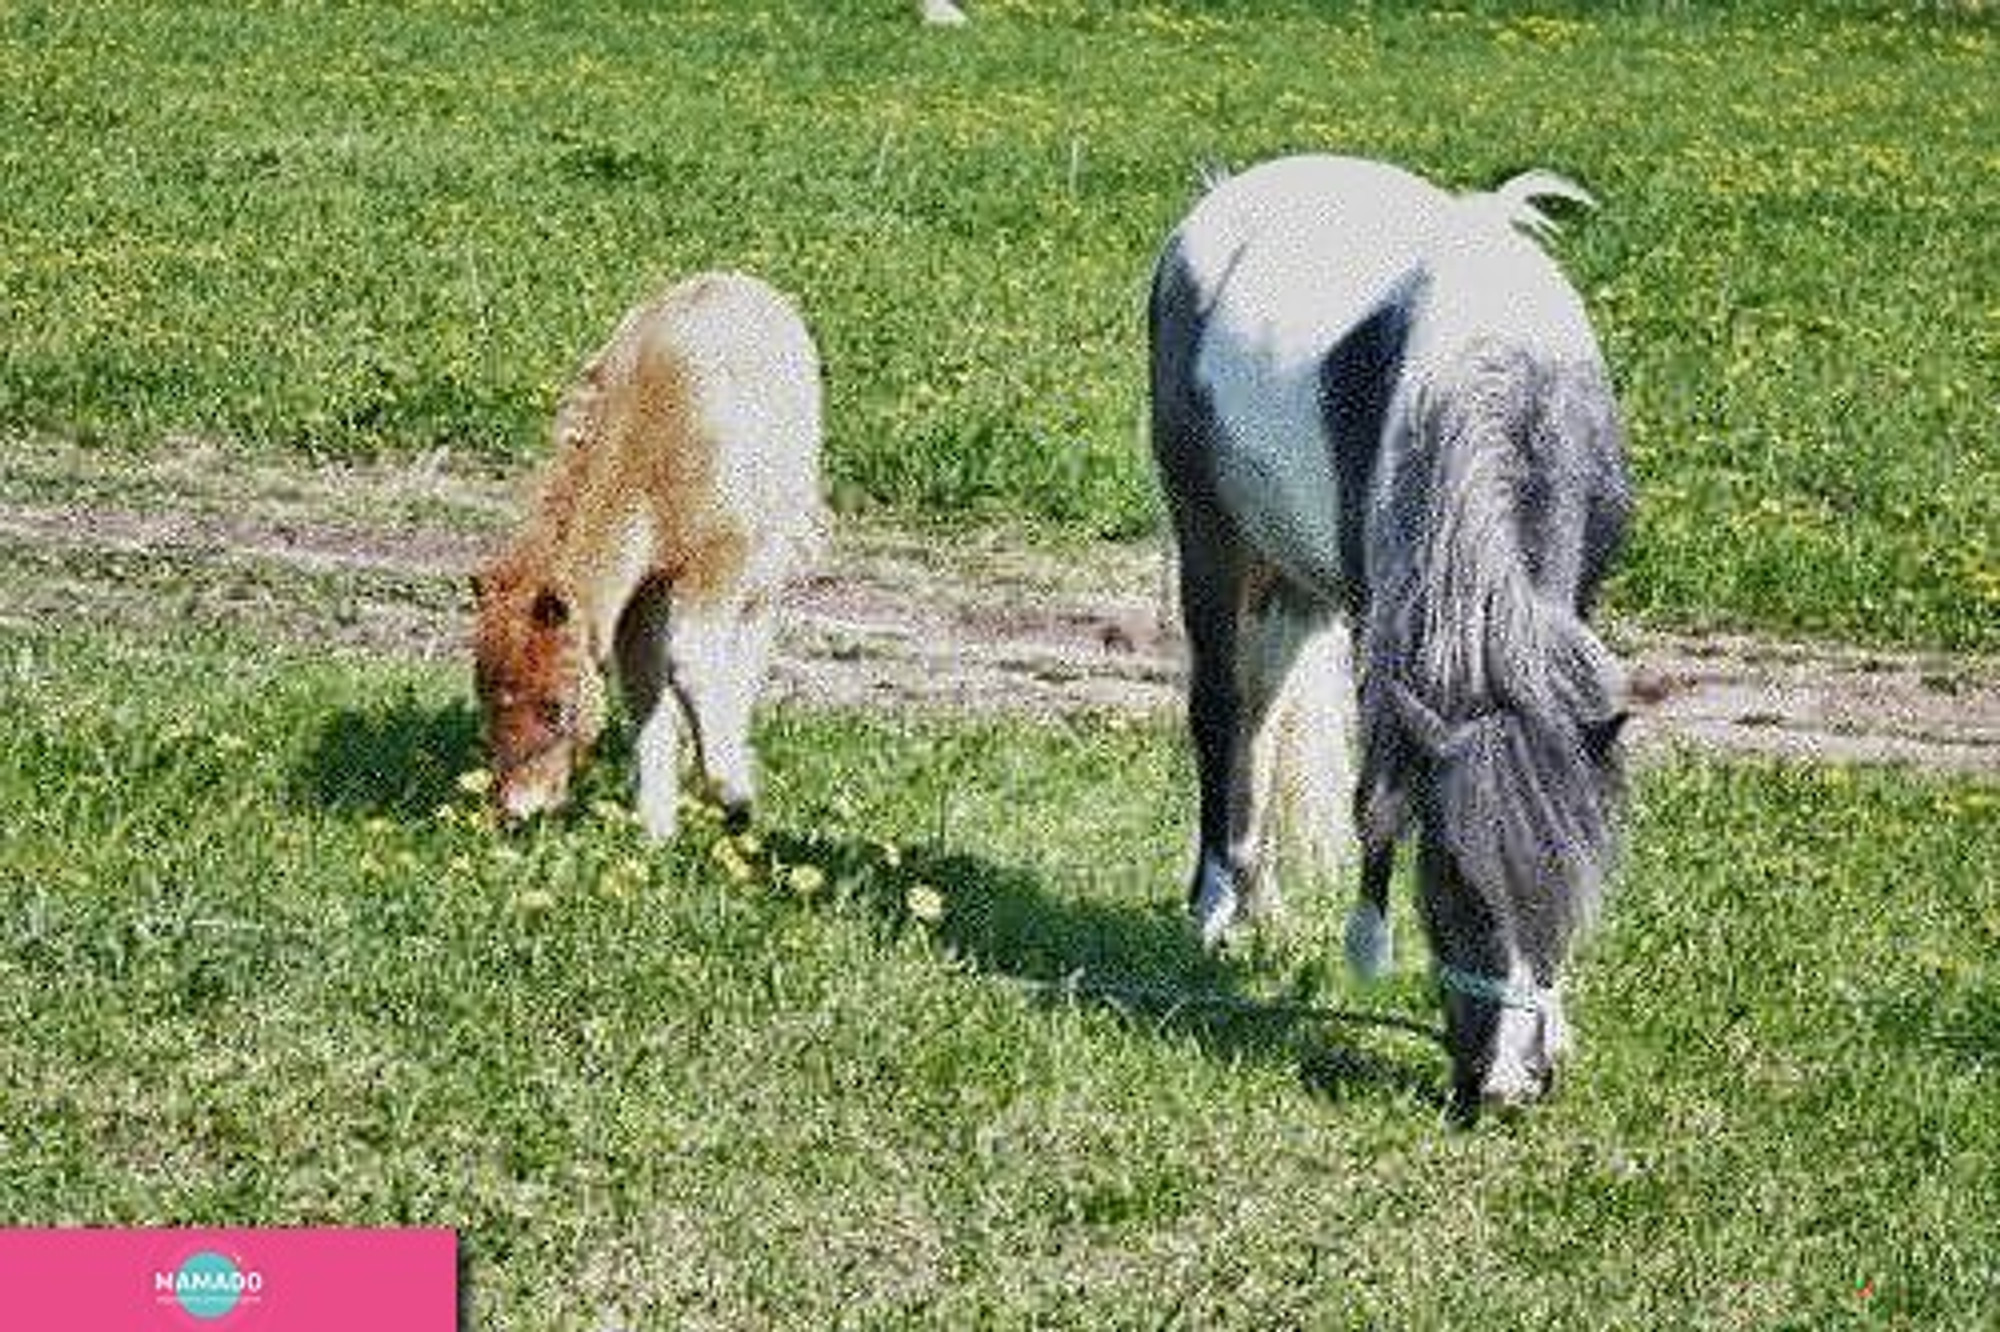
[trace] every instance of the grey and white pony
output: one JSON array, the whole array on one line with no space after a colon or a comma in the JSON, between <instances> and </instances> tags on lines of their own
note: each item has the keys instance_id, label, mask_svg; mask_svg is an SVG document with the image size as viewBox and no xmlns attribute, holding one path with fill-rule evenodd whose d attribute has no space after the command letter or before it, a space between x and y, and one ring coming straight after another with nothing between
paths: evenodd
<instances>
[{"instance_id":1,"label":"grey and white pony","mask_svg":"<svg viewBox=\"0 0 2000 1332\"><path fill-rule=\"evenodd\" d=\"M1543 196L1590 202L1573 184L1536 171L1487 193L1455 197L1391 165L1311 155L1274 161L1212 186L1164 245L1150 301L1153 444L1178 543L1180 600L1191 656L1189 714L1200 779L1200 847L1188 901L1205 944L1271 905L1278 847L1302 849L1304 869L1335 875L1358 822L1362 890L1346 933L1349 958L1366 975L1388 969L1387 891L1397 840L1416 826L1420 914L1431 941L1459 1105L1527 1102L1545 1093L1567 1040L1558 985L1573 938L1592 913L1613 855L1621 781L1622 670L1584 620L1629 521L1631 493L1613 387L1578 296L1533 237L1551 226L1534 202ZM1359 703L1360 772L1351 778L1347 734Z\"/></svg>"}]
</instances>

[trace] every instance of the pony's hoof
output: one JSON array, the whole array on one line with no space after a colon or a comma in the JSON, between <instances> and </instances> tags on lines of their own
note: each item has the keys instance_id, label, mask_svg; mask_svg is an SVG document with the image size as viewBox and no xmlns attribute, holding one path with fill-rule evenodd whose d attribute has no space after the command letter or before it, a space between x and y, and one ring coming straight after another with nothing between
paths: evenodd
<instances>
[{"instance_id":1,"label":"pony's hoof","mask_svg":"<svg viewBox=\"0 0 2000 1332\"><path fill-rule=\"evenodd\" d=\"M647 837L656 842L670 842L676 835L678 826L678 807L671 795L666 799L649 799L643 793L637 804L636 812L640 826Z\"/></svg>"},{"instance_id":2,"label":"pony's hoof","mask_svg":"<svg viewBox=\"0 0 2000 1332\"><path fill-rule=\"evenodd\" d=\"M1220 947L1228 930L1234 925L1239 915L1239 900L1229 874L1205 865L1190 903L1190 909L1202 947L1211 952Z\"/></svg>"},{"instance_id":3,"label":"pony's hoof","mask_svg":"<svg viewBox=\"0 0 2000 1332\"><path fill-rule=\"evenodd\" d=\"M1356 975L1367 981L1376 981L1388 975L1393 965L1393 938L1390 924L1383 912L1372 903L1364 901L1356 904L1350 913L1345 930L1345 952L1349 965Z\"/></svg>"}]
</instances>

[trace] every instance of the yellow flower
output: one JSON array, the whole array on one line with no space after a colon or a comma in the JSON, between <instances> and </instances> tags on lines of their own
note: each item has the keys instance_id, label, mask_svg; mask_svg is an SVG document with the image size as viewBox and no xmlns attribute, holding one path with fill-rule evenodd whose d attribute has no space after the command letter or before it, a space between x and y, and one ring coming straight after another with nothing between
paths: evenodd
<instances>
[{"instance_id":1,"label":"yellow flower","mask_svg":"<svg viewBox=\"0 0 2000 1332\"><path fill-rule=\"evenodd\" d=\"M753 868L738 849L734 842L727 838L720 838L711 845L710 856L733 882L748 883L754 876Z\"/></svg>"},{"instance_id":2,"label":"yellow flower","mask_svg":"<svg viewBox=\"0 0 2000 1332\"><path fill-rule=\"evenodd\" d=\"M525 915L537 915L545 913L554 907L554 896L547 891L540 889L529 889L519 894L516 899L517 908Z\"/></svg>"},{"instance_id":3,"label":"yellow flower","mask_svg":"<svg viewBox=\"0 0 2000 1332\"><path fill-rule=\"evenodd\" d=\"M944 917L946 906L945 898L937 889L926 883L918 883L911 886L906 895L906 907L912 917L926 924L934 924Z\"/></svg>"},{"instance_id":4,"label":"yellow flower","mask_svg":"<svg viewBox=\"0 0 2000 1332\"><path fill-rule=\"evenodd\" d=\"M633 815L623 806L609 800L600 799L590 802L589 811L592 818L598 822L613 826L618 826L632 819Z\"/></svg>"},{"instance_id":5,"label":"yellow flower","mask_svg":"<svg viewBox=\"0 0 2000 1332\"><path fill-rule=\"evenodd\" d=\"M492 774L487 768L481 767L460 772L454 781L458 790L468 795L482 796L490 791L492 784Z\"/></svg>"},{"instance_id":6,"label":"yellow flower","mask_svg":"<svg viewBox=\"0 0 2000 1332\"><path fill-rule=\"evenodd\" d=\"M645 863L634 856L620 859L605 869L598 882L599 891L604 895L619 900L628 899L646 881L647 873Z\"/></svg>"},{"instance_id":7,"label":"yellow flower","mask_svg":"<svg viewBox=\"0 0 2000 1332\"><path fill-rule=\"evenodd\" d=\"M800 864L789 867L786 877L789 888L801 896L811 896L824 888L826 880L825 875L819 866L811 864Z\"/></svg>"}]
</instances>

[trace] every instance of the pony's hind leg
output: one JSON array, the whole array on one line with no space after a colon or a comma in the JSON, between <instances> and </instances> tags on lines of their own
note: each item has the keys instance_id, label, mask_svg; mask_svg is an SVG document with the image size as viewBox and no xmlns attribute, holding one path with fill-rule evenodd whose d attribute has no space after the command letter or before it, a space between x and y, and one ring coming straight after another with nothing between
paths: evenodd
<instances>
[{"instance_id":1,"label":"pony's hind leg","mask_svg":"<svg viewBox=\"0 0 2000 1332\"><path fill-rule=\"evenodd\" d=\"M1279 740L1269 722L1300 649L1314 631L1316 622L1271 569L1230 547L1183 540L1181 554L1182 609L1191 654L1190 719L1200 778L1200 847L1189 904L1204 946L1213 948L1240 918L1263 914L1275 905L1266 813L1279 772Z\"/></svg>"},{"instance_id":2,"label":"pony's hind leg","mask_svg":"<svg viewBox=\"0 0 2000 1332\"><path fill-rule=\"evenodd\" d=\"M1196 760L1198 791L1198 842L1195 866L1187 904L1205 947L1214 947L1235 919L1239 905L1235 873L1230 863L1232 792L1241 708L1236 666L1238 555L1232 536L1214 529L1220 525L1194 505L1179 506L1176 514L1180 607L1190 659L1188 722Z\"/></svg>"},{"instance_id":3,"label":"pony's hind leg","mask_svg":"<svg viewBox=\"0 0 2000 1332\"><path fill-rule=\"evenodd\" d=\"M776 625L768 597L756 596L676 607L668 638L668 663L671 682L693 721L704 775L733 827L748 822L755 799L754 756L749 736L752 710L766 678Z\"/></svg>"},{"instance_id":4,"label":"pony's hind leg","mask_svg":"<svg viewBox=\"0 0 2000 1332\"><path fill-rule=\"evenodd\" d=\"M620 681L629 710L639 726L635 746L637 777L636 805L639 822L649 836L662 840L670 839L677 829L678 765L680 705L668 686L669 599L664 585L656 581L644 584L618 622L616 647Z\"/></svg>"}]
</instances>

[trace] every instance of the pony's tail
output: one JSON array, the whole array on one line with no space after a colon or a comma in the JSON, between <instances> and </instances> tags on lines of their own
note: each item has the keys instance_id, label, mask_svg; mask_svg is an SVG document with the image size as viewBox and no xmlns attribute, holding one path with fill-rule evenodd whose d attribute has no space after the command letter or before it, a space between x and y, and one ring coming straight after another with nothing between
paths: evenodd
<instances>
[{"instance_id":1,"label":"pony's tail","mask_svg":"<svg viewBox=\"0 0 2000 1332\"><path fill-rule=\"evenodd\" d=\"M1271 749L1262 860L1287 883L1308 885L1315 896L1332 892L1353 852L1353 734L1356 723L1350 632L1344 619L1334 617L1305 637L1268 720Z\"/></svg>"},{"instance_id":2,"label":"pony's tail","mask_svg":"<svg viewBox=\"0 0 2000 1332\"><path fill-rule=\"evenodd\" d=\"M1553 172L1537 169L1517 174L1489 192L1461 196L1460 205L1500 226L1519 230L1544 243L1561 228L1537 203L1543 199L1559 199L1590 209L1598 206L1595 198L1575 183Z\"/></svg>"}]
</instances>

